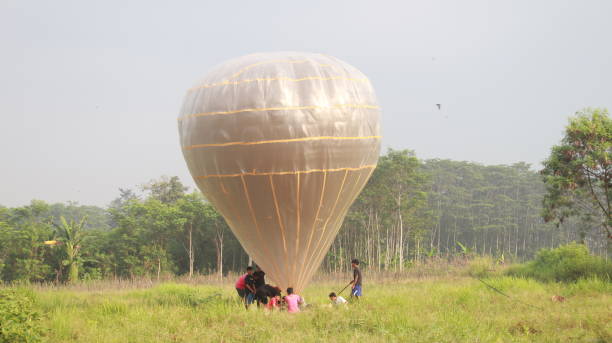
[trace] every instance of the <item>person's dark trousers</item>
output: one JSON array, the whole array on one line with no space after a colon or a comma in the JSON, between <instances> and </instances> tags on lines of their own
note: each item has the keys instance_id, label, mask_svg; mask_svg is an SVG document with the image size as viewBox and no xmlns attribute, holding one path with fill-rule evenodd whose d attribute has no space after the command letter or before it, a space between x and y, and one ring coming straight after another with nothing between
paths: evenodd
<instances>
[{"instance_id":1,"label":"person's dark trousers","mask_svg":"<svg viewBox=\"0 0 612 343\"><path fill-rule=\"evenodd\" d=\"M236 290L239 296L242 300L243 302L246 296L247 292L247 290L246 289L242 289L236 288Z\"/></svg>"}]
</instances>

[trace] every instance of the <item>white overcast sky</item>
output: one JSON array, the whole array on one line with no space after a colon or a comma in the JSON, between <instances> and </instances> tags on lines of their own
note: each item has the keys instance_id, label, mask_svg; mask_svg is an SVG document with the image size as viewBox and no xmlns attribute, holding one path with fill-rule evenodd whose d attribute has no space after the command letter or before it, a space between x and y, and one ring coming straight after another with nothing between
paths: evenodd
<instances>
[{"instance_id":1,"label":"white overcast sky","mask_svg":"<svg viewBox=\"0 0 612 343\"><path fill-rule=\"evenodd\" d=\"M383 112L383 147L414 149L420 158L445 158L491 164L511 164L522 160L537 166L560 139L567 117L583 107L612 107L612 1L280 1L54 1L0 0L0 204L8 206L26 205L32 198L53 202L73 200L80 203L105 206L118 195L118 187L131 188L162 175L177 175L188 185L193 186L179 147L176 119L185 90L223 60L251 53L282 50L320 52L338 57L360 69L373 81Z\"/></svg>"}]
</instances>

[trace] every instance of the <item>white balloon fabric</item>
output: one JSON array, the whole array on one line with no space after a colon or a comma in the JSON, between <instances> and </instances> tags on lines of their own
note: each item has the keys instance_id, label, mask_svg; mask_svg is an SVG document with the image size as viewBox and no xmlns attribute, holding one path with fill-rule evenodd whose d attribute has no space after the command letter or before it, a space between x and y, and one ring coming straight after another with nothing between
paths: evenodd
<instances>
[{"instance_id":1,"label":"white balloon fabric","mask_svg":"<svg viewBox=\"0 0 612 343\"><path fill-rule=\"evenodd\" d=\"M373 88L368 79L355 68L333 57L320 54L291 52L276 52L249 55L228 61L213 69L203 80L187 91L178 120L181 147L190 172L201 191L223 216L246 251L267 274L269 279L282 288L293 287L298 291L303 290L320 265L335 237L350 206L363 188L376 165L380 151L379 110Z\"/></svg>"}]
</instances>

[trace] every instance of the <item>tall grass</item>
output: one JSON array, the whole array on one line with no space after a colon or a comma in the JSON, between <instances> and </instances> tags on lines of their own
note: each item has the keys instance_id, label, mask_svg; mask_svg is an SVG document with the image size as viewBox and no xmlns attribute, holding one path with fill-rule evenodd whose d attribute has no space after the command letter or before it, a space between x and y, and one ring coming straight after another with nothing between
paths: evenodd
<instances>
[{"instance_id":1,"label":"tall grass","mask_svg":"<svg viewBox=\"0 0 612 343\"><path fill-rule=\"evenodd\" d=\"M217 276L197 276L193 278L114 280L78 283L73 285L32 285L28 290L34 311L41 314L36 328L45 342L344 342L365 341L372 342L554 342L612 342L612 282L598 277L581 278L573 283L543 282L530 278L503 275L507 268L488 256L471 259L432 259L414 264L400 273L364 269L364 298L345 307L331 307L326 295L332 291L338 292L352 276L349 272L319 274L302 295L310 305L301 313L294 315L283 312L271 312L253 307L247 311L237 298L233 284L238 275ZM487 283L511 297L503 297L473 278L486 278ZM566 302L553 301L552 296L563 296Z\"/></svg>"},{"instance_id":2,"label":"tall grass","mask_svg":"<svg viewBox=\"0 0 612 343\"><path fill-rule=\"evenodd\" d=\"M338 291L345 283L346 275L323 275L301 294L310 305L302 313L271 312L253 307L248 311L240 304L233 288L233 278L224 284L216 282L197 285L190 283L167 282L141 288L115 288L90 290L53 287L36 289L37 307L43 316L44 339L48 342L345 342L363 341L374 342L557 342L567 341L588 342L612 342L612 283L597 279L585 279L573 284L544 283L531 279L495 276L497 272L488 275L487 282L514 298L510 299L500 296L469 276L471 266L467 261L465 266L447 275L416 274L411 276L377 274L364 270L364 298L345 307L331 307L326 295L331 291ZM563 295L567 300L563 303L550 301L552 295ZM522 302L541 307L544 311L522 304ZM477 262L491 268L487 261Z\"/></svg>"}]
</instances>

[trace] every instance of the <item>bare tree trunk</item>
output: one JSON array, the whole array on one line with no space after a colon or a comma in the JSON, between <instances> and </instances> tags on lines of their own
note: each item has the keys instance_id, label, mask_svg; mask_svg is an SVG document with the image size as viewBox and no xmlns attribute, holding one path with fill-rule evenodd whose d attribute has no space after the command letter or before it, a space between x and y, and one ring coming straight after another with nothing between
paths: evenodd
<instances>
[{"instance_id":1,"label":"bare tree trunk","mask_svg":"<svg viewBox=\"0 0 612 343\"><path fill-rule=\"evenodd\" d=\"M401 193L398 193L398 204L397 202L398 208L399 230L399 272L403 271L403 265L404 257L403 250L404 252L403 241L403 221L401 211Z\"/></svg>"},{"instance_id":2,"label":"bare tree trunk","mask_svg":"<svg viewBox=\"0 0 612 343\"><path fill-rule=\"evenodd\" d=\"M223 252L224 238L224 234L223 229L216 226L215 244L216 250L216 256L217 272L220 278L223 276ZM248 264L251 265L251 263Z\"/></svg>"},{"instance_id":3,"label":"bare tree trunk","mask_svg":"<svg viewBox=\"0 0 612 343\"><path fill-rule=\"evenodd\" d=\"M189 244L188 248L189 268L189 278L191 279L193 275L194 269L194 261L193 240L193 224L194 223L190 222L189 229L189 240L188 244Z\"/></svg>"},{"instance_id":4,"label":"bare tree trunk","mask_svg":"<svg viewBox=\"0 0 612 343\"><path fill-rule=\"evenodd\" d=\"M389 266L389 261L390 247L391 247L390 243L389 228L387 225L385 229L386 231L386 236L385 234L386 239L385 256L385 260L384 269L387 270Z\"/></svg>"},{"instance_id":5,"label":"bare tree trunk","mask_svg":"<svg viewBox=\"0 0 612 343\"><path fill-rule=\"evenodd\" d=\"M487 229L483 230L483 240L482 255L485 255L486 253L486 246L487 234L486 236L487 230L485 230Z\"/></svg>"},{"instance_id":6,"label":"bare tree trunk","mask_svg":"<svg viewBox=\"0 0 612 343\"><path fill-rule=\"evenodd\" d=\"M161 257L158 256L157 260L158 264L157 269L157 281L161 280L160 279L161 269Z\"/></svg>"},{"instance_id":7,"label":"bare tree trunk","mask_svg":"<svg viewBox=\"0 0 612 343\"><path fill-rule=\"evenodd\" d=\"M377 253L376 257L378 261L378 271L382 270L381 269L382 264L381 261L381 251L380 232L380 226L378 220L378 212L375 212L375 223L377 230Z\"/></svg>"},{"instance_id":8,"label":"bare tree trunk","mask_svg":"<svg viewBox=\"0 0 612 343\"><path fill-rule=\"evenodd\" d=\"M499 232L497 229L496 232L497 230L496 235L496 254L499 254Z\"/></svg>"}]
</instances>

